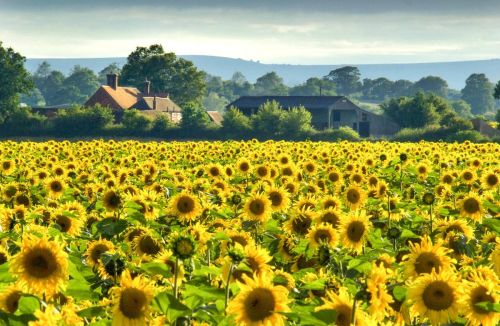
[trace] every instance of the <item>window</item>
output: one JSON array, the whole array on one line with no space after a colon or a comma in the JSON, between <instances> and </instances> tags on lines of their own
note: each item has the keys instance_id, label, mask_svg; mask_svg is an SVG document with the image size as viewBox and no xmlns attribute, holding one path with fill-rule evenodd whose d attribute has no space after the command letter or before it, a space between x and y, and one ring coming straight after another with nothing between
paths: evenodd
<instances>
[{"instance_id":1,"label":"window","mask_svg":"<svg viewBox=\"0 0 500 326\"><path fill-rule=\"evenodd\" d=\"M332 112L333 114L333 121L336 122L340 122L341 120L340 111L334 111Z\"/></svg>"},{"instance_id":2,"label":"window","mask_svg":"<svg viewBox=\"0 0 500 326\"><path fill-rule=\"evenodd\" d=\"M353 130L357 131L357 123L353 123Z\"/></svg>"},{"instance_id":3,"label":"window","mask_svg":"<svg viewBox=\"0 0 500 326\"><path fill-rule=\"evenodd\" d=\"M362 121L367 121L367 113L362 113L361 118Z\"/></svg>"}]
</instances>

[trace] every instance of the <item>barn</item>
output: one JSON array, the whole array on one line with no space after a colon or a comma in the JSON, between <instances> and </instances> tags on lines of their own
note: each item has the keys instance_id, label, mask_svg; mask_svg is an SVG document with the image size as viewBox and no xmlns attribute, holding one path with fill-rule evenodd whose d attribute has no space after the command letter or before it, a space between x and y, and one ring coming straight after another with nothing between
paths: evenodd
<instances>
[{"instance_id":1,"label":"barn","mask_svg":"<svg viewBox=\"0 0 500 326\"><path fill-rule=\"evenodd\" d=\"M310 112L312 116L312 126L318 130L321 130L329 128L336 129L343 126L347 126L358 132L361 137L376 137L392 135L401 129L398 125L390 119L361 108L344 96L243 96L231 103L227 107L236 107L245 115L250 116L256 113L261 106L268 102L277 101L283 109L287 109L302 106Z\"/></svg>"}]
</instances>

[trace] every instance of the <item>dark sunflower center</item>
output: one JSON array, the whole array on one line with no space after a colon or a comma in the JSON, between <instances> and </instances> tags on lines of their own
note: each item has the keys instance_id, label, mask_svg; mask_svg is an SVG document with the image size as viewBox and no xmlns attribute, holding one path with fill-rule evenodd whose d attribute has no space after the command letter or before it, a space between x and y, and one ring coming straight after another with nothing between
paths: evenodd
<instances>
[{"instance_id":1,"label":"dark sunflower center","mask_svg":"<svg viewBox=\"0 0 500 326\"><path fill-rule=\"evenodd\" d=\"M482 314L486 314L490 313L486 310L482 308L476 306L476 304L482 302L486 302L495 303L495 301L493 297L489 294L488 295L488 290L483 286L480 285L473 290L471 296L471 300L470 300L472 308L476 313Z\"/></svg>"},{"instance_id":2,"label":"dark sunflower center","mask_svg":"<svg viewBox=\"0 0 500 326\"><path fill-rule=\"evenodd\" d=\"M16 291L12 293L6 298L6 306L9 313L13 313L18 309L19 301L21 297L21 292L17 291Z\"/></svg>"},{"instance_id":3,"label":"dark sunflower center","mask_svg":"<svg viewBox=\"0 0 500 326\"><path fill-rule=\"evenodd\" d=\"M312 219L306 216L302 216L302 217L295 218L292 223L293 232L303 235L307 234L308 231L312 223Z\"/></svg>"},{"instance_id":4,"label":"dark sunflower center","mask_svg":"<svg viewBox=\"0 0 500 326\"><path fill-rule=\"evenodd\" d=\"M232 236L231 239L233 242L241 244L243 247L247 245L248 243L247 239L242 236L238 235L234 235L236 236Z\"/></svg>"},{"instance_id":5,"label":"dark sunflower center","mask_svg":"<svg viewBox=\"0 0 500 326\"><path fill-rule=\"evenodd\" d=\"M258 199L255 199L254 201L253 199L249 205L249 209L251 213L255 215L259 215L263 214L265 210L265 206L262 200Z\"/></svg>"},{"instance_id":6,"label":"dark sunflower center","mask_svg":"<svg viewBox=\"0 0 500 326\"><path fill-rule=\"evenodd\" d=\"M56 219L56 224L60 227L62 232L67 232L70 230L72 223L70 218L66 216L62 215L58 215Z\"/></svg>"},{"instance_id":7,"label":"dark sunflower center","mask_svg":"<svg viewBox=\"0 0 500 326\"><path fill-rule=\"evenodd\" d=\"M268 194L273 206L280 206L283 201L283 199L282 195L278 192L272 192Z\"/></svg>"},{"instance_id":8,"label":"dark sunflower center","mask_svg":"<svg viewBox=\"0 0 500 326\"><path fill-rule=\"evenodd\" d=\"M141 290L134 288L127 288L121 293L119 307L122 314L128 318L133 319L137 319L142 317L144 313L144 310L147 304L147 298L145 294Z\"/></svg>"},{"instance_id":9,"label":"dark sunflower center","mask_svg":"<svg viewBox=\"0 0 500 326\"><path fill-rule=\"evenodd\" d=\"M107 193L104 199L104 201L107 207L110 208L118 208L121 203L121 199L119 195L113 191L111 191Z\"/></svg>"},{"instance_id":10,"label":"dark sunflower center","mask_svg":"<svg viewBox=\"0 0 500 326\"><path fill-rule=\"evenodd\" d=\"M257 170L257 174L261 177L265 177L268 173L268 169L265 167L259 167Z\"/></svg>"},{"instance_id":11,"label":"dark sunflower center","mask_svg":"<svg viewBox=\"0 0 500 326\"><path fill-rule=\"evenodd\" d=\"M323 230L319 229L321 230L317 230L314 235L314 240L318 243L324 243L324 242L328 243L332 240L332 236L328 230Z\"/></svg>"},{"instance_id":12,"label":"dark sunflower center","mask_svg":"<svg viewBox=\"0 0 500 326\"><path fill-rule=\"evenodd\" d=\"M270 289L262 288L255 288L247 297L244 302L245 313L249 320L253 322L263 321L264 320L272 315L276 305L276 302L273 294Z\"/></svg>"},{"instance_id":13,"label":"dark sunflower center","mask_svg":"<svg viewBox=\"0 0 500 326\"><path fill-rule=\"evenodd\" d=\"M347 200L350 204L356 204L359 202L360 198L360 193L355 189L349 189L346 196Z\"/></svg>"},{"instance_id":14,"label":"dark sunflower center","mask_svg":"<svg viewBox=\"0 0 500 326\"><path fill-rule=\"evenodd\" d=\"M427 285L422 295L423 301L425 305L428 309L433 310L439 311L448 309L453 304L455 299L454 295L453 290L446 282L442 281L435 281Z\"/></svg>"},{"instance_id":15,"label":"dark sunflower center","mask_svg":"<svg viewBox=\"0 0 500 326\"><path fill-rule=\"evenodd\" d=\"M194 208L195 204L195 203L194 199L189 196L181 196L183 197L179 198L177 205L177 208L181 213L186 214L192 212Z\"/></svg>"},{"instance_id":16,"label":"dark sunflower center","mask_svg":"<svg viewBox=\"0 0 500 326\"><path fill-rule=\"evenodd\" d=\"M499 181L498 177L494 174L489 174L486 179L486 181L489 186L493 186L497 185Z\"/></svg>"},{"instance_id":17,"label":"dark sunflower center","mask_svg":"<svg viewBox=\"0 0 500 326\"><path fill-rule=\"evenodd\" d=\"M7 255L5 253L1 252L0 253L0 265L5 264L3 263L7 262L8 258L7 260Z\"/></svg>"},{"instance_id":18,"label":"dark sunflower center","mask_svg":"<svg viewBox=\"0 0 500 326\"><path fill-rule=\"evenodd\" d=\"M453 181L453 180L452 176L448 175L445 175L442 180L443 180L443 182L447 184L451 184Z\"/></svg>"},{"instance_id":19,"label":"dark sunflower center","mask_svg":"<svg viewBox=\"0 0 500 326\"><path fill-rule=\"evenodd\" d=\"M315 170L315 166L312 164L307 164L306 166L306 170L309 172L314 172Z\"/></svg>"},{"instance_id":20,"label":"dark sunflower center","mask_svg":"<svg viewBox=\"0 0 500 326\"><path fill-rule=\"evenodd\" d=\"M349 225L347 229L347 235L350 241L355 242L359 242L363 236L365 232L365 226L362 222L358 221L354 221L349 224Z\"/></svg>"},{"instance_id":21,"label":"dark sunflower center","mask_svg":"<svg viewBox=\"0 0 500 326\"><path fill-rule=\"evenodd\" d=\"M463 178L468 181L469 179L470 181L473 177L473 174L470 172L466 172L463 174Z\"/></svg>"},{"instance_id":22,"label":"dark sunflower center","mask_svg":"<svg viewBox=\"0 0 500 326\"><path fill-rule=\"evenodd\" d=\"M28 207L30 206L30 201L29 197L23 194L20 195L15 198L17 204L22 205Z\"/></svg>"},{"instance_id":23,"label":"dark sunflower center","mask_svg":"<svg viewBox=\"0 0 500 326\"><path fill-rule=\"evenodd\" d=\"M6 161L2 163L2 166L4 170L6 170L10 169L11 165L11 163L7 161Z\"/></svg>"},{"instance_id":24,"label":"dark sunflower center","mask_svg":"<svg viewBox=\"0 0 500 326\"><path fill-rule=\"evenodd\" d=\"M139 247L140 251L146 254L150 255L154 255L158 253L161 249L159 245L157 243L152 237L147 235L147 236L142 237L139 242Z\"/></svg>"},{"instance_id":25,"label":"dark sunflower center","mask_svg":"<svg viewBox=\"0 0 500 326\"><path fill-rule=\"evenodd\" d=\"M35 249L26 254L24 261L24 266L26 271L30 276L41 279L49 277L57 270L58 266L56 259L52 252L46 249Z\"/></svg>"},{"instance_id":26,"label":"dark sunflower center","mask_svg":"<svg viewBox=\"0 0 500 326\"><path fill-rule=\"evenodd\" d=\"M466 212L471 214L476 213L479 211L479 202L474 198L468 198L464 201L463 206L463 207Z\"/></svg>"},{"instance_id":27,"label":"dark sunflower center","mask_svg":"<svg viewBox=\"0 0 500 326\"><path fill-rule=\"evenodd\" d=\"M335 309L337 312L336 325L343 326L349 326L351 323L352 314L351 307L342 304L336 306Z\"/></svg>"},{"instance_id":28,"label":"dark sunflower center","mask_svg":"<svg viewBox=\"0 0 500 326\"><path fill-rule=\"evenodd\" d=\"M94 263L97 263L102 255L103 254L109 250L108 246L104 244L97 244L93 249L90 254L91 258Z\"/></svg>"},{"instance_id":29,"label":"dark sunflower center","mask_svg":"<svg viewBox=\"0 0 500 326\"><path fill-rule=\"evenodd\" d=\"M339 216L338 218L337 214L331 212L327 212L321 216L321 221L330 224L335 228L337 227L340 221Z\"/></svg>"},{"instance_id":30,"label":"dark sunflower center","mask_svg":"<svg viewBox=\"0 0 500 326\"><path fill-rule=\"evenodd\" d=\"M434 268L436 272L440 272L441 262L438 256L431 252L425 252L420 254L417 258L415 262L415 269L417 273L418 274L427 273L431 273L433 268Z\"/></svg>"},{"instance_id":31,"label":"dark sunflower center","mask_svg":"<svg viewBox=\"0 0 500 326\"><path fill-rule=\"evenodd\" d=\"M50 189L54 192L58 192L62 191L62 184L58 181L54 181L50 183Z\"/></svg>"},{"instance_id":32,"label":"dark sunflower center","mask_svg":"<svg viewBox=\"0 0 500 326\"><path fill-rule=\"evenodd\" d=\"M182 239L177 242L176 249L177 252L184 256L189 256L193 254L194 246L193 248L193 243L187 239Z\"/></svg>"},{"instance_id":33,"label":"dark sunflower center","mask_svg":"<svg viewBox=\"0 0 500 326\"><path fill-rule=\"evenodd\" d=\"M244 172L248 171L250 167L248 163L246 162L244 162L239 165L239 169L243 172Z\"/></svg>"},{"instance_id":34,"label":"dark sunflower center","mask_svg":"<svg viewBox=\"0 0 500 326\"><path fill-rule=\"evenodd\" d=\"M339 174L337 173L330 173L328 177L331 182L337 182L340 178Z\"/></svg>"}]
</instances>

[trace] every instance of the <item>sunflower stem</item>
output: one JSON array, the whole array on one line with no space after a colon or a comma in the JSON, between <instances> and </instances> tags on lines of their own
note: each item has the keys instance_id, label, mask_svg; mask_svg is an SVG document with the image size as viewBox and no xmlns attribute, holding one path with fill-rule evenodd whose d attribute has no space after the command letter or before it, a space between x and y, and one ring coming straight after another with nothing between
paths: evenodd
<instances>
[{"instance_id":1,"label":"sunflower stem","mask_svg":"<svg viewBox=\"0 0 500 326\"><path fill-rule=\"evenodd\" d=\"M180 258L176 257L175 265L174 280L174 296L177 300L178 296L177 291L178 279L178 275L179 259Z\"/></svg>"},{"instance_id":2,"label":"sunflower stem","mask_svg":"<svg viewBox=\"0 0 500 326\"><path fill-rule=\"evenodd\" d=\"M429 211L430 217L430 235L432 241L433 239L433 234L432 236L433 230L433 204L431 204L430 207Z\"/></svg>"},{"instance_id":3,"label":"sunflower stem","mask_svg":"<svg viewBox=\"0 0 500 326\"><path fill-rule=\"evenodd\" d=\"M232 276L233 268L234 267L233 263L231 263L228 274L225 291L225 310L224 310L226 315L226 312L228 303L229 295L229 289L230 281Z\"/></svg>"},{"instance_id":4,"label":"sunflower stem","mask_svg":"<svg viewBox=\"0 0 500 326\"><path fill-rule=\"evenodd\" d=\"M356 314L356 310L357 300L355 297L353 301L352 311L351 320L351 324L354 325L356 324L355 319L356 315L354 314Z\"/></svg>"}]
</instances>

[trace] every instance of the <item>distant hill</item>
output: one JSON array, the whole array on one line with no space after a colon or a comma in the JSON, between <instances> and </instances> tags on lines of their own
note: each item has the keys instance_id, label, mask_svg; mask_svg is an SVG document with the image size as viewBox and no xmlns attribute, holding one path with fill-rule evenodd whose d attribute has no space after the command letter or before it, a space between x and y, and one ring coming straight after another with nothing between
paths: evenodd
<instances>
[{"instance_id":1,"label":"distant hill","mask_svg":"<svg viewBox=\"0 0 500 326\"><path fill-rule=\"evenodd\" d=\"M466 78L473 73L485 73L491 81L496 83L500 78L500 59L456 62L423 63L409 64L349 64L356 66L360 69L363 78L370 78L385 77L392 80L403 79L414 81L429 75L439 76L446 80L451 88L460 89L465 85ZM213 75L220 76L227 80L237 71L242 72L252 83L259 77L270 71L276 71L288 85L295 85L303 82L310 77L320 77L339 67L345 66L345 64L333 65L301 65L279 64L265 64L258 62L239 59L212 56L194 55L184 55L183 58L190 60L199 68ZM121 66L126 62L126 58L79 58L57 59L27 59L27 70L34 71L41 62L45 60L49 62L53 68L63 72L68 73L75 64L87 67L97 72L109 64L114 62Z\"/></svg>"}]
</instances>

